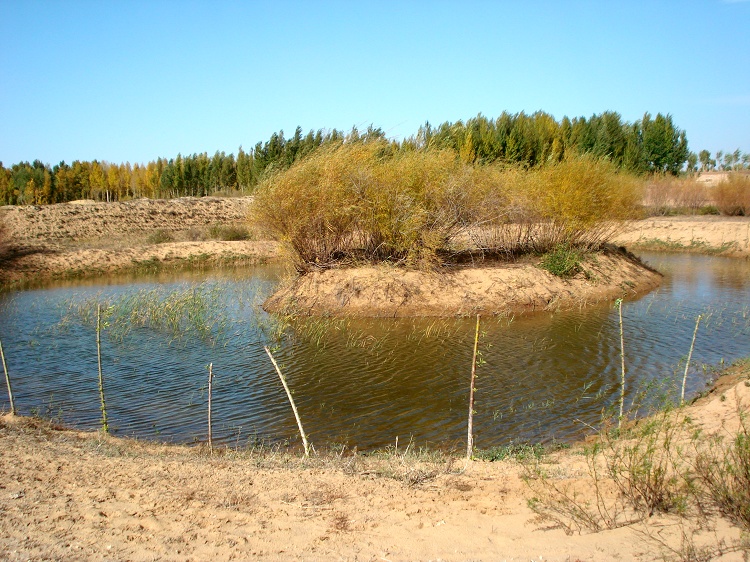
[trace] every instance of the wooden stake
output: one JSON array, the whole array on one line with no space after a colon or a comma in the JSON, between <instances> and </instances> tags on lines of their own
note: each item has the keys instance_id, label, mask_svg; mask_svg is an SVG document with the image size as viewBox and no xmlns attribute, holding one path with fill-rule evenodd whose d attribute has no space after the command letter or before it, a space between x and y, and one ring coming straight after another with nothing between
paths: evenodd
<instances>
[{"instance_id":1,"label":"wooden stake","mask_svg":"<svg viewBox=\"0 0 750 562\"><path fill-rule=\"evenodd\" d=\"M209 364L208 389L208 438L209 452L211 455L213 450L212 443L212 382L213 376L212 367L212 363Z\"/></svg>"},{"instance_id":2,"label":"wooden stake","mask_svg":"<svg viewBox=\"0 0 750 562\"><path fill-rule=\"evenodd\" d=\"M478 349L478 344L480 321L480 316L478 313L476 322L475 337L473 351L470 388L468 422L467 449L467 460L472 459L474 445L473 432L474 396L475 392L476 364Z\"/></svg>"},{"instance_id":3,"label":"wooden stake","mask_svg":"<svg viewBox=\"0 0 750 562\"><path fill-rule=\"evenodd\" d=\"M2 363L4 371L7 387L10 405L11 411L11 415L15 416L16 412L12 390L11 383L2 346L2 344L0 341L0 355L2 358Z\"/></svg>"},{"instance_id":4,"label":"wooden stake","mask_svg":"<svg viewBox=\"0 0 750 562\"><path fill-rule=\"evenodd\" d=\"M98 382L100 397L102 417L102 428L105 433L109 432L106 407L101 357L101 343L100 339L101 327L101 307L98 303L97 308L96 342L97 346L98 372Z\"/></svg>"},{"instance_id":5,"label":"wooden stake","mask_svg":"<svg viewBox=\"0 0 750 562\"><path fill-rule=\"evenodd\" d=\"M281 372L271 352L267 346L263 347L269 357L280 379L288 397L291 406L296 419L303 443L305 453L305 457L309 456L309 446L307 438L303 428L302 423L295 404L292 395L285 378Z\"/></svg>"},{"instance_id":6,"label":"wooden stake","mask_svg":"<svg viewBox=\"0 0 750 562\"><path fill-rule=\"evenodd\" d=\"M689 366L691 360L697 333L702 316L703 315L698 315L693 336L692 341L686 363L686 365L682 382L681 396L680 405L684 405L684 398L685 394L686 382Z\"/></svg>"},{"instance_id":7,"label":"wooden stake","mask_svg":"<svg viewBox=\"0 0 750 562\"><path fill-rule=\"evenodd\" d=\"M622 320L622 299L617 299L615 305L617 306L619 315L619 325L621 349L621 386L618 425L618 431L621 427L623 418L624 410L625 386L625 368L624 345L623 318Z\"/></svg>"}]
</instances>

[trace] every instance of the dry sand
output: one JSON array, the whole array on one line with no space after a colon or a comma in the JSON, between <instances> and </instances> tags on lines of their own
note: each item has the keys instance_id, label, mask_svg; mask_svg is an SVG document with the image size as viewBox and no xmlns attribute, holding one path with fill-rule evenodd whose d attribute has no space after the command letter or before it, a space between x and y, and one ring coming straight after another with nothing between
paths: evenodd
<instances>
[{"instance_id":1,"label":"dry sand","mask_svg":"<svg viewBox=\"0 0 750 562\"><path fill-rule=\"evenodd\" d=\"M347 454L304 459L288 454L255 454L239 451L221 451L210 457L205 449L147 443L55 428L44 421L3 416L0 421L0 558L7 560L382 560L399 561L422 560L556 560L560 561L655 560L680 548L683 531L698 545L735 540L740 532L719 520L711 533L673 516L655 516L642 523L595 533L569 534L536 520L526 501L532 494L523 481L524 466L516 461L486 462L457 459L429 462L401 454L378 458ZM737 425L737 403L746 411L750 404L750 389L745 383L750 371L747 365L723 384L724 388L689 408L687 415L707 432ZM584 490L581 502L593 499L584 457L574 449L553 453L542 465L558 485L577 484ZM721 560L742 560L741 552L724 555Z\"/></svg>"},{"instance_id":2,"label":"dry sand","mask_svg":"<svg viewBox=\"0 0 750 562\"><path fill-rule=\"evenodd\" d=\"M51 279L77 278L132 271L152 271L160 269L201 268L241 266L263 263L277 256L277 243L259 238L251 231L249 240L229 241L209 239L212 227L246 227L248 210L253 198L184 198L166 201L142 199L120 203L97 203L85 201L42 206L0 206L0 218L6 227L8 241L13 248L12 259L0 263L0 284L11 287L38 283ZM155 233L171 241L155 243Z\"/></svg>"}]
</instances>

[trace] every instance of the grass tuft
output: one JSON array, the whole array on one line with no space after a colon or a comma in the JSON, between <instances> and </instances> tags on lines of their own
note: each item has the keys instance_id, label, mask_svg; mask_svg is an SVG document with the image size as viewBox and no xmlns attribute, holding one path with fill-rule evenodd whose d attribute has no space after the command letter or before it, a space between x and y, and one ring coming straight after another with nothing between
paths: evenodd
<instances>
[{"instance_id":1,"label":"grass tuft","mask_svg":"<svg viewBox=\"0 0 750 562\"><path fill-rule=\"evenodd\" d=\"M582 270L581 265L584 256L582 252L574 248L564 245L560 245L543 255L540 265L541 268L556 276L563 278L573 277Z\"/></svg>"}]
</instances>

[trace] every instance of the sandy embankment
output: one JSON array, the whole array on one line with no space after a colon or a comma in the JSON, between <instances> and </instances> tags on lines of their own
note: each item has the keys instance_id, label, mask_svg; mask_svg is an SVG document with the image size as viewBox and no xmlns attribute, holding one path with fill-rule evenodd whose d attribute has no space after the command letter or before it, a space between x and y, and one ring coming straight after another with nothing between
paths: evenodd
<instances>
[{"instance_id":1,"label":"sandy embankment","mask_svg":"<svg viewBox=\"0 0 750 562\"><path fill-rule=\"evenodd\" d=\"M229 241L209 239L212 227L247 227L247 214L252 198L206 198L184 198L166 201L142 199L119 203L77 202L43 206L20 206L0 207L10 244L17 249L17 256L0 271L3 284L10 286L50 279L85 277L138 270L223 267L261 263L277 256L277 243L256 238L251 231L249 240ZM155 233L170 241L154 241Z\"/></svg>"},{"instance_id":2,"label":"sandy embankment","mask_svg":"<svg viewBox=\"0 0 750 562\"><path fill-rule=\"evenodd\" d=\"M511 314L544 310L578 308L590 304L650 290L660 285L663 276L643 265L631 255L614 250L586 258L581 267L582 271L569 279L562 279L530 263L516 263L452 269L441 271L409 271L387 266L376 266L318 271L301 276L269 298L263 306L267 311L320 316L374 317L454 316Z\"/></svg>"},{"instance_id":3,"label":"sandy embankment","mask_svg":"<svg viewBox=\"0 0 750 562\"><path fill-rule=\"evenodd\" d=\"M414 561L419 560L544 560L557 561L660 560L680 549L683 531L698 545L737 539L738 530L716 520L715 533L673 516L657 515L636 525L599 532L567 535L562 530L536 520L526 501L532 494L522 480L524 466L514 461L486 462L444 458L434 463L401 454L377 458L351 454L322 456L304 460L282 452L262 455L245 451L224 451L211 456L203 449L145 443L91 433L55 429L41 421L0 417L0 558L11 561L40 560L362 560ZM723 388L689 408L685 415L706 432L723 432L738 425L737 407L750 408L749 369L747 365L724 383ZM541 461L556 485L578 485L581 503L595 499L584 456L575 449L558 452ZM742 560L742 554L735 551L720 560Z\"/></svg>"},{"instance_id":4,"label":"sandy embankment","mask_svg":"<svg viewBox=\"0 0 750 562\"><path fill-rule=\"evenodd\" d=\"M750 258L750 217L692 216L677 216L675 217L654 217L630 223L624 232L615 239L615 243L626 246L631 250L685 251L731 257Z\"/></svg>"}]
</instances>

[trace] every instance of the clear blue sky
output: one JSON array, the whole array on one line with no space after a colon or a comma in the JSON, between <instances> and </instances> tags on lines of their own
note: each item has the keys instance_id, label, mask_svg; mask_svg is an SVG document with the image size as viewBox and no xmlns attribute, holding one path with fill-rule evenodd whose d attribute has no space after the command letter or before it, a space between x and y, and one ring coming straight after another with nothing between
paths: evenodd
<instances>
[{"instance_id":1,"label":"clear blue sky","mask_svg":"<svg viewBox=\"0 0 750 562\"><path fill-rule=\"evenodd\" d=\"M435 124L483 115L494 118L504 110L512 112L544 110L559 119L613 110L633 122L647 112L672 114L676 124L687 132L691 150L750 150L750 1L695 0L565 1L311 1L302 2L54 1L0 0L0 160L6 165L37 158L50 164L77 159L140 162L187 153L246 150L282 128L290 136L298 124L303 130L379 126L396 139L413 134L426 119Z\"/></svg>"}]
</instances>

